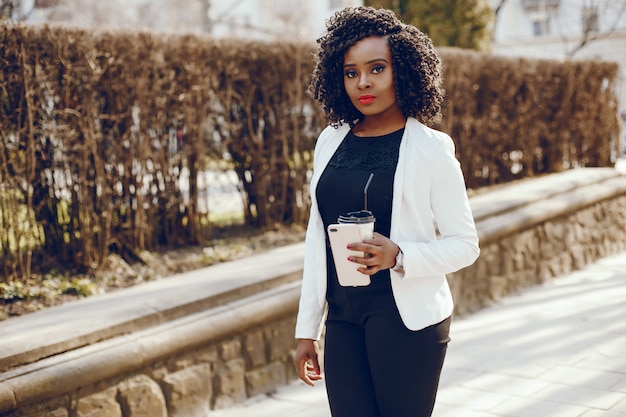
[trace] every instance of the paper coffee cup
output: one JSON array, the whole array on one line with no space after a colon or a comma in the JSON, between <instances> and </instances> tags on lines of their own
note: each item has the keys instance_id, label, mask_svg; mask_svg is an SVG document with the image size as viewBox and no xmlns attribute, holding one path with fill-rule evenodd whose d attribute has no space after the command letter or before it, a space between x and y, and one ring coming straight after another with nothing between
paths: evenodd
<instances>
[{"instance_id":1,"label":"paper coffee cup","mask_svg":"<svg viewBox=\"0 0 626 417\"><path fill-rule=\"evenodd\" d=\"M362 211L351 212L343 214L338 217L338 223L343 224L358 224L361 236L363 240L367 239L371 239L373 235L375 219L372 212L368 210L360 210Z\"/></svg>"}]
</instances>

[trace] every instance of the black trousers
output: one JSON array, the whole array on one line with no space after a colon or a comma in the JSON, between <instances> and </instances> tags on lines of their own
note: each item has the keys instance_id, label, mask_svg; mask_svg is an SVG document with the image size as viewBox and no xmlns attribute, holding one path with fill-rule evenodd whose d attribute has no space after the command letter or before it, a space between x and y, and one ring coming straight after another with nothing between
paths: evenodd
<instances>
[{"instance_id":1,"label":"black trousers","mask_svg":"<svg viewBox=\"0 0 626 417\"><path fill-rule=\"evenodd\" d=\"M324 355L325 378L332 417L431 417L435 401L441 371L449 339L450 318L418 331L411 331L405 327L397 310L390 287L377 285L372 288L333 288L326 328Z\"/></svg>"}]
</instances>

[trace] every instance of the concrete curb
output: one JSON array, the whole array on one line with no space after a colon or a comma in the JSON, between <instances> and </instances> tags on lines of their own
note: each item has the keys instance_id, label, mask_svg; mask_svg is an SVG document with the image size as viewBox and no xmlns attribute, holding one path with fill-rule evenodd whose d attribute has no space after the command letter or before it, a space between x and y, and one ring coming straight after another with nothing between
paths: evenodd
<instances>
[{"instance_id":1,"label":"concrete curb","mask_svg":"<svg viewBox=\"0 0 626 417\"><path fill-rule=\"evenodd\" d=\"M586 168L566 171L540 178L531 178L517 183L507 184L498 189L492 190L487 193L479 194L469 198L473 210L474 218L477 223L488 217L496 217L520 208L588 185L601 183L620 176L620 172L611 168Z\"/></svg>"},{"instance_id":2,"label":"concrete curb","mask_svg":"<svg viewBox=\"0 0 626 417\"><path fill-rule=\"evenodd\" d=\"M626 194L626 182L624 176L608 176L599 181L585 184L580 181L576 186L552 195L553 196L567 192L567 198L536 199L518 207L513 211L506 211L494 216L477 220L477 227L481 244L482 246L499 239L503 236L526 229L533 225L550 219L557 215L571 213L619 194ZM513 194L524 191L511 189L509 193ZM529 193L530 198L535 198L534 193Z\"/></svg>"}]
</instances>

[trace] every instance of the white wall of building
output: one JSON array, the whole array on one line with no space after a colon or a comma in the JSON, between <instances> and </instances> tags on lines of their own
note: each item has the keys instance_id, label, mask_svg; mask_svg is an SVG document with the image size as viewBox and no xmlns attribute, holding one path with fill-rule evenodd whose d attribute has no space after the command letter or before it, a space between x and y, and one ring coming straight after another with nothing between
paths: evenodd
<instances>
[{"instance_id":1,"label":"white wall of building","mask_svg":"<svg viewBox=\"0 0 626 417\"><path fill-rule=\"evenodd\" d=\"M25 11L29 12L27 22L35 24L48 22L68 24L85 27L114 28L144 28L166 33L187 32L202 32L206 21L203 17L204 0L186 0L182 6L180 1L174 0L108 0L104 1L90 0L55 0L55 6L31 10L35 0L27 0L23 2Z\"/></svg>"},{"instance_id":2,"label":"white wall of building","mask_svg":"<svg viewBox=\"0 0 626 417\"><path fill-rule=\"evenodd\" d=\"M355 0L319 0L315 1L305 0L231 0L229 1L212 1L209 11L209 19L211 23L211 34L217 37L241 37L265 40L315 40L323 31L325 27L325 20L342 7L360 5L363 1Z\"/></svg>"},{"instance_id":3,"label":"white wall of building","mask_svg":"<svg viewBox=\"0 0 626 417\"><path fill-rule=\"evenodd\" d=\"M56 22L88 27L128 27L143 28L170 33L209 33L217 37L234 37L273 41L278 40L313 41L321 35L325 28L325 21L336 11L348 6L362 5L362 0L164 0L56 0L47 2L55 6L33 10L34 0L24 0L24 14L28 13L28 23Z\"/></svg>"}]
</instances>

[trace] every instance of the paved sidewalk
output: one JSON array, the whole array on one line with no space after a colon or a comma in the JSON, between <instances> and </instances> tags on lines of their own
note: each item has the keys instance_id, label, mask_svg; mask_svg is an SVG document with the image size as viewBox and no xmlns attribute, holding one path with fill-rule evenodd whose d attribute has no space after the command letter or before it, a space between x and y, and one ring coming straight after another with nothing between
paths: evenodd
<instances>
[{"instance_id":1,"label":"paved sidewalk","mask_svg":"<svg viewBox=\"0 0 626 417\"><path fill-rule=\"evenodd\" d=\"M508 297L499 304L453 321L451 332L452 341L449 346L434 417L626 417L626 253L603 259L585 269L526 290L519 295ZM297 381L272 395L252 399L243 406L212 412L213 417L330 417L323 382L312 388Z\"/></svg>"}]
</instances>

